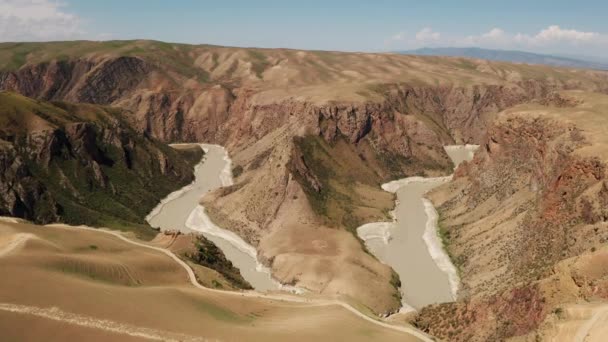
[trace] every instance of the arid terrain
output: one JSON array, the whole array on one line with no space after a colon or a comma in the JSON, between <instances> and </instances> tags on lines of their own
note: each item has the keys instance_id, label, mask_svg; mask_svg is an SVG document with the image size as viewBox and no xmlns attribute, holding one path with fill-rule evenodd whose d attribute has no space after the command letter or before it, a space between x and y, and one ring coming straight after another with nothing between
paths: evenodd
<instances>
[{"instance_id":1,"label":"arid terrain","mask_svg":"<svg viewBox=\"0 0 608 342\"><path fill-rule=\"evenodd\" d=\"M324 296L339 297L378 315L394 314L400 307L397 274L366 251L354 230L363 223L389 220L395 197L379 188L381 183L409 176L442 176L452 174L453 165L442 146L467 143L482 145L474 160L457 168L454 180L429 194L440 215L441 233L451 258L460 271L462 286L458 302L428 307L408 318L419 328L444 340L492 340L526 336L533 339L537 329L547 336L560 327L553 316L583 302L606 299L605 263L601 262L606 245L605 176L608 76L605 72L454 58L278 49L250 49L178 44L139 40L102 42L0 43L0 96L56 107L85 106L114 109L126 131L154 146L177 142L204 142L225 145L232 159L235 184L210 193L201 200L215 224L235 232L252 245L277 280ZM132 168L128 141L121 141L118 164L137 171L102 179L110 194L113 184L144 184L143 189L155 188L152 179L165 178L170 186L157 189L152 197L141 190L131 201L142 205L125 225L142 224L143 218L163 196L190 181L187 171L199 157L158 148ZM23 124L0 129L2 146L21 146L16 136L26 136L40 150L47 151L52 142L30 138L65 125L41 125L38 112ZM0 186L32 192L38 185L0 176ZM81 159L92 180L82 189L98 189L91 153ZM70 191L70 200L98 212L105 206ZM72 189L74 181L56 180L51 195ZM187 320L182 329L166 323L154 327L195 335ZM46 198L28 198L33 214L48 206ZM51 221L6 210L10 214L47 224ZM104 221L88 222L75 218L69 223L112 226ZM1 167L8 169L18 159L9 153ZM136 315L129 324L153 326ZM140 311L143 317L154 311L152 307ZM147 291L136 291L143 302ZM59 210L54 218L64 221ZM76 121L99 121L80 117Z\"/></svg>"},{"instance_id":2,"label":"arid terrain","mask_svg":"<svg viewBox=\"0 0 608 342\"><path fill-rule=\"evenodd\" d=\"M347 338L354 341L377 339L385 341L417 341L417 338L406 333L381 327L362 319L339 305L315 301L298 303L279 299L270 299L204 290L191 286L186 272L180 265L163 253L129 244L111 235L65 226L38 226L1 220L0 225L0 266L3 276L0 288L0 329L5 340L38 340L57 341L81 339L92 340L157 340L196 341L215 340L281 341L288 339L298 341Z\"/></svg>"},{"instance_id":3,"label":"arid terrain","mask_svg":"<svg viewBox=\"0 0 608 342\"><path fill-rule=\"evenodd\" d=\"M466 341L473 339L472 331L488 331L488 336L477 334L476 340L497 339L520 335L538 327L554 314L568 311L567 306L579 303L599 303L607 301L608 270L606 261L608 230L606 223L606 163L608 156L606 130L608 126L608 96L577 91L559 92L554 103L521 105L500 113L488 131L486 139L473 161L459 168L453 181L433 191L430 195L441 215L440 225L446 238L448 251L461 273L463 287L461 295L466 301L427 308L421 312L419 324L427 326L432 334L448 338Z\"/></svg>"}]
</instances>

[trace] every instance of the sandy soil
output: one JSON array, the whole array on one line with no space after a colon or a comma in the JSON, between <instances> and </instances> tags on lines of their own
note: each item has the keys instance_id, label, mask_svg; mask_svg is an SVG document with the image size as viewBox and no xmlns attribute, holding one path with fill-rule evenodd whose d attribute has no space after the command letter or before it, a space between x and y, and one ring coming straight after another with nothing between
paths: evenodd
<instances>
[{"instance_id":1,"label":"sandy soil","mask_svg":"<svg viewBox=\"0 0 608 342\"><path fill-rule=\"evenodd\" d=\"M110 341L148 341L149 339L114 332L65 322L34 315L28 313L4 311L0 310L0 328L3 340L10 341L87 341L95 342ZM15 328L18 327L28 327L21 329Z\"/></svg>"},{"instance_id":2,"label":"sandy soil","mask_svg":"<svg viewBox=\"0 0 608 342\"><path fill-rule=\"evenodd\" d=\"M57 334L56 341L65 336L91 335L93 339L105 339L120 334L116 340L133 340L135 336L123 333L120 329L150 335L157 335L166 340L203 338L222 340L276 341L288 339L297 341L324 340L342 340L363 341L372 339L386 341L412 341L416 338L395 328L391 329L374 322L372 318L365 320L334 302L305 300L301 303L284 301L281 297L260 298L251 297L244 293L230 293L196 288L188 283L191 275L173 259L159 251L129 243L114 236L100 232L62 227L40 227L26 224L0 223L0 235L3 240L20 233L37 235L36 239L28 239L22 248L0 258L0 272L4 275L0 286L0 314L12 324L1 323L7 336L22 336L26 339L49 335L52 341L54 328L69 325L68 329ZM39 331L23 332L26 325L39 322ZM46 317L53 311L55 319Z\"/></svg>"}]
</instances>

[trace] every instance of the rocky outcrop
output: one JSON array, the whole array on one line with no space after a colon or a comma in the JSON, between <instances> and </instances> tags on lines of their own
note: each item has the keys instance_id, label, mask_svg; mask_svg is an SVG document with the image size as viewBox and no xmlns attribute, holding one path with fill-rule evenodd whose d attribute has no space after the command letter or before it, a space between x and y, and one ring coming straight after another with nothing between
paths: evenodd
<instances>
[{"instance_id":1,"label":"rocky outcrop","mask_svg":"<svg viewBox=\"0 0 608 342\"><path fill-rule=\"evenodd\" d=\"M25 65L16 71L0 71L0 89L16 91L28 96L48 100L60 100L118 106L133 113L129 118L138 131L145 132L165 142L184 141L204 141L238 145L251 138L258 139L288 122L287 116L297 116L305 129L321 134L329 141L343 135L355 144L372 131L381 138L387 123L398 113L415 116L439 137L438 145L448 142L479 142L495 114L501 110L523 102L544 98L554 90L576 88L606 91L608 80L601 73L585 75L572 73L561 77L534 78L522 76L511 70L479 70L486 77L470 86L458 79L450 79L438 85L402 81L386 76L368 89L351 91L367 95L351 100L340 100L338 95L333 99L330 92L319 101L316 96L300 96L299 88L287 88L282 92L271 95L284 87L274 79L260 80L257 72L231 71L231 63L244 64L244 60L237 59L229 63L232 57L251 58L259 55L237 53L226 60L225 71L220 64L221 57L215 57L217 62L207 65L211 60L206 52L200 52L206 62L198 66L197 59L184 61L181 55L165 55L167 51L150 55L146 52L142 56L107 54L90 54L64 60L51 60ZM393 153L402 154L409 151L406 145L391 146L396 139L385 139ZM513 81L504 82L504 76L499 72L517 74ZM411 138L403 129L400 139ZM222 69L222 74L214 76L214 69ZM273 74L269 63L267 72ZM408 57L391 56L402 60ZM337 84L336 91L345 85Z\"/></svg>"},{"instance_id":2,"label":"rocky outcrop","mask_svg":"<svg viewBox=\"0 0 608 342\"><path fill-rule=\"evenodd\" d=\"M13 146L5 145L0 150L0 215L7 216L23 217L40 222L57 221L60 208L54 199L47 193L47 189L42 182L35 177L30 171L22 158L14 148Z\"/></svg>"},{"instance_id":3,"label":"rocky outcrop","mask_svg":"<svg viewBox=\"0 0 608 342\"><path fill-rule=\"evenodd\" d=\"M102 226L131 225L145 227L143 218L161 199L178 185L188 183L192 178L192 164L186 161L174 151L153 139L142 137L122 122L119 113L89 106L81 107L68 105L67 110L42 102L36 102L15 94L3 93L0 97L0 105L6 110L9 103L19 102L25 112L21 113L2 112L6 119L28 121L45 120L48 124L38 129L14 129L10 131L3 130L0 148L1 187L0 212L5 215L20 217L39 223L61 222ZM97 120L86 119L90 111L98 113ZM64 116L70 117L71 121L58 124ZM21 115L23 117L10 119L12 115Z\"/></svg>"},{"instance_id":4,"label":"rocky outcrop","mask_svg":"<svg viewBox=\"0 0 608 342\"><path fill-rule=\"evenodd\" d=\"M558 328L567 324L568 318L583 325L588 323L592 318L583 321L584 316L578 315L567 317L566 310L573 305L604 305L608 299L608 271L605 264L608 259L608 248L604 246L564 260L555 264L545 278L517 286L486 297L474 296L457 302L430 306L423 308L412 323L420 329L446 340L455 341L495 341L499 340L520 341L543 341L557 336L569 341L579 330L572 330L571 336L563 329ZM557 329L551 334L549 330L557 325Z\"/></svg>"},{"instance_id":5,"label":"rocky outcrop","mask_svg":"<svg viewBox=\"0 0 608 342\"><path fill-rule=\"evenodd\" d=\"M604 107L596 107L599 99L573 92L570 96L552 96L551 107L539 106L509 110L501 114L490 127L479 151L471 162L462 164L456 172L453 181L431 192L430 197L438 208L442 233L446 238L448 251L460 272L462 283L461 302L426 308L418 316L418 325L441 337L452 340L493 340L526 334L537 328L547 315L558 306L576 299L580 292L571 293L569 287L554 279L562 260L576 258L605 244L608 230L604 217L608 217L603 205L606 201L606 164L603 140L598 139L604 120L602 112ZM573 115L573 110L585 114L580 117ZM471 329L480 332L471 337ZM468 325L469 329L456 329ZM605 290L595 287L598 293ZM570 293L562 296L554 293Z\"/></svg>"},{"instance_id":6,"label":"rocky outcrop","mask_svg":"<svg viewBox=\"0 0 608 342\"><path fill-rule=\"evenodd\" d=\"M27 66L13 72L0 72L0 89L18 92L26 96L40 98L46 100L62 100L74 102L84 102L100 104L109 104L124 96L134 89L146 76L151 69L142 59L131 57L118 57L99 60L80 59L64 61L53 61Z\"/></svg>"},{"instance_id":7,"label":"rocky outcrop","mask_svg":"<svg viewBox=\"0 0 608 342\"><path fill-rule=\"evenodd\" d=\"M578 128L543 118L514 117L498 123L489 130L487 140L482 146L482 150L471 163L465 164L458 172L456 181L468 184L449 202L443 203L440 209L444 216L450 217L450 207L483 208L491 203L504 203L514 196L521 196L520 201L511 208L511 214L503 220L495 223L494 230L508 223L515 223L510 231L504 231L499 235L492 234L492 228L485 230L487 238L482 240L469 238L481 227L465 224L459 227L444 227L450 236L450 250L460 266L464 276L464 289L472 294L496 291L510 287L520 282L533 279L560 260L575 255L592 246L576 227L586 220L591 223L601 218L601 214L583 212L585 198L584 192L598 184L602 184L605 178L605 165L597 159L576 157L573 151L585 145L585 139ZM474 258L471 252L483 246L496 251L492 254L497 262L488 264L485 260ZM507 208L497 206L483 211L484 216L490 217ZM480 271L484 269L493 276L489 277ZM474 246L478 241L483 244Z\"/></svg>"},{"instance_id":8,"label":"rocky outcrop","mask_svg":"<svg viewBox=\"0 0 608 342\"><path fill-rule=\"evenodd\" d=\"M0 89L11 89L42 99L83 101L120 107L128 113L125 120L146 139L153 137L165 142L211 142L226 145L240 171L234 186L214 192L204 199L210 216L221 226L233 230L259 249L261 259L268 263L277 279L331 295L345 294L359 300L379 313L393 312L399 304L390 269L364 253L361 245L348 230L361 223L385 219L394 200L378 189L381 182L410 175L437 176L450 174L452 165L442 147L447 143L480 143L498 112L518 104L545 98L557 89L580 89L605 92L608 88L606 73L546 68L541 71L525 66L452 59L434 59L386 54L361 54L187 46L139 41L121 44L121 50L110 53L104 43L93 44L64 62L49 61L44 53L33 51L19 71L0 71ZM91 169L98 180L104 171L103 164L96 160ZM165 173L170 163L161 162L158 169ZM482 287L473 284L465 288L473 292ZM595 217L595 211L586 208L589 217ZM475 246L475 251L483 250L485 243ZM89 150L83 142L78 150Z\"/></svg>"}]
</instances>

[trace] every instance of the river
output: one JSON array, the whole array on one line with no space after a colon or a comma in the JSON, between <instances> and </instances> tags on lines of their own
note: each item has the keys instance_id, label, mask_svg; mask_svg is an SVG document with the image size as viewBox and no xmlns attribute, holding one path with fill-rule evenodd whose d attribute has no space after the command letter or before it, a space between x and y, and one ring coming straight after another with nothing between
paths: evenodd
<instances>
[{"instance_id":1,"label":"river","mask_svg":"<svg viewBox=\"0 0 608 342\"><path fill-rule=\"evenodd\" d=\"M450 176L435 178L412 177L391 182L383 185L383 189L397 194L397 204L393 214L396 222L382 222L366 224L357 230L367 247L378 259L392 267L399 274L402 284L403 311L417 309L429 304L451 301L455 299L459 281L456 270L444 251L436 232L436 214L432 204L423 197L427 191L449 180ZM167 196L146 218L150 225L165 231L197 232L202 234L217 245L243 276L257 291L285 290L299 292L296 288L283 286L273 279L268 268L258 262L256 249L234 233L216 226L206 214L204 207L199 204L199 200L208 192L223 186L229 186L233 184L231 173L231 162L225 149L219 145L200 144L206 153L204 159L195 167L193 183ZM445 146L446 151L456 166L462 161L471 159L476 146L467 144L466 146Z\"/></svg>"},{"instance_id":2,"label":"river","mask_svg":"<svg viewBox=\"0 0 608 342\"><path fill-rule=\"evenodd\" d=\"M256 249L234 233L216 226L206 214L203 206L199 205L199 200L208 192L223 186L232 185L231 162L225 149L219 145L200 144L201 148L206 152L204 158L195 168L194 173L195 179L193 183L167 196L145 219L151 226L159 228L163 231L179 231L184 233L193 232L201 233L219 247L228 259L239 269L243 278L249 282L256 291L265 291L283 289L291 291L295 289L282 286L271 277L269 269L258 262Z\"/></svg>"},{"instance_id":3,"label":"river","mask_svg":"<svg viewBox=\"0 0 608 342\"><path fill-rule=\"evenodd\" d=\"M401 281L403 311L421 308L429 304L447 302L455 300L459 284L458 274L444 250L437 234L437 215L430 201L424 199L424 194L435 187L450 180L452 176L432 178L411 177L387 183L382 186L384 190L396 193L397 197L396 207L392 214L395 222L381 222L362 225L357 231L369 250L380 260L394 269L400 277ZM456 166L465 160L471 160L478 146L474 145L445 146L446 151Z\"/></svg>"}]
</instances>

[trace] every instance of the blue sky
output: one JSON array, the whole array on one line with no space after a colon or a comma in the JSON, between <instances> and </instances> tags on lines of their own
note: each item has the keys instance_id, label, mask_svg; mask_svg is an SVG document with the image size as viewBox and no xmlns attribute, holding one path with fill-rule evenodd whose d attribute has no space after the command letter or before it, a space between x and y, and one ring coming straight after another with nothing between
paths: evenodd
<instances>
[{"instance_id":1,"label":"blue sky","mask_svg":"<svg viewBox=\"0 0 608 342\"><path fill-rule=\"evenodd\" d=\"M415 48L425 46L476 46L568 54L608 56L608 1L489 1L431 1L352 0L348 1L289 1L253 0L249 1L139 0L107 0L103 1L69 0L0 0L0 40L113 39L144 38L187 43L205 43L223 45L359 51L382 51Z\"/></svg>"}]
</instances>

